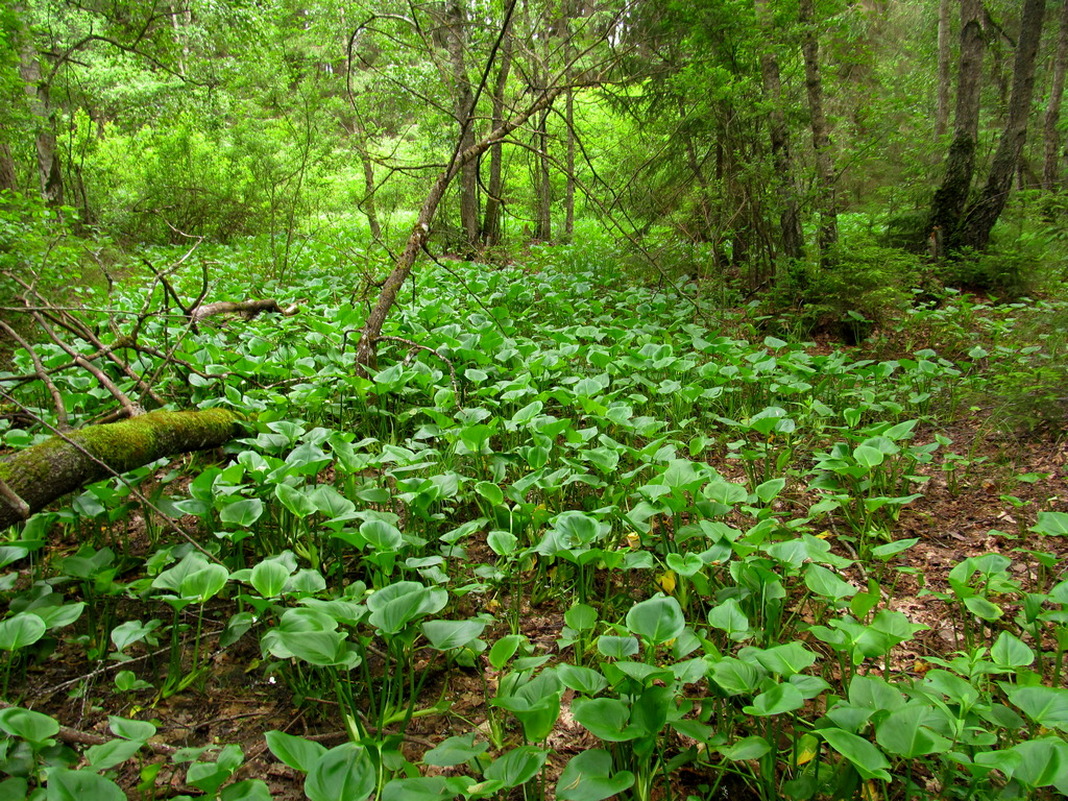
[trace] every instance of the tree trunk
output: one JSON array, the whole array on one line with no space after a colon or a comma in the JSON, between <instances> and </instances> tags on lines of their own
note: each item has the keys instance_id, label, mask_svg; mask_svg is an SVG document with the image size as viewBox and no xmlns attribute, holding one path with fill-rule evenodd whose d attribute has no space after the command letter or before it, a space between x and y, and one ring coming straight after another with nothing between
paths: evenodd
<instances>
[{"instance_id":1,"label":"tree trunk","mask_svg":"<svg viewBox=\"0 0 1068 801\"><path fill-rule=\"evenodd\" d=\"M951 16L951 0L940 0L939 7L937 38L937 99L935 123L935 138L941 138L948 131L951 88L951 44L950 40Z\"/></svg>"},{"instance_id":2,"label":"tree trunk","mask_svg":"<svg viewBox=\"0 0 1068 801\"><path fill-rule=\"evenodd\" d=\"M550 242L552 238L551 205L551 176L548 149L549 141L547 131L548 107L539 114L535 133L536 191L537 204L536 209L534 239L539 242Z\"/></svg>"},{"instance_id":3,"label":"tree trunk","mask_svg":"<svg viewBox=\"0 0 1068 801\"><path fill-rule=\"evenodd\" d=\"M834 169L828 123L823 108L823 96L820 72L818 39L815 28L814 0L799 0L799 17L802 28L802 47L805 69L805 80L811 119L810 123L815 154L817 187L817 204L820 220L817 238L821 264L826 263L831 249L837 242L837 207Z\"/></svg>"},{"instance_id":4,"label":"tree trunk","mask_svg":"<svg viewBox=\"0 0 1068 801\"><path fill-rule=\"evenodd\" d=\"M487 247L494 247L501 242L501 215L503 207L503 145L499 142L490 147L490 160L489 175L482 233L482 242ZM501 63L493 90L492 101L492 124L495 129L504 123L504 94L512 62L512 41L510 23L503 33L501 48Z\"/></svg>"},{"instance_id":5,"label":"tree trunk","mask_svg":"<svg viewBox=\"0 0 1068 801\"><path fill-rule=\"evenodd\" d=\"M1006 123L982 195L966 210L959 235L959 244L982 250L988 244L991 231L1005 206L1025 143L1035 80L1035 61L1041 38L1046 0L1024 0L1020 30L1013 70L1013 80Z\"/></svg>"},{"instance_id":6,"label":"tree trunk","mask_svg":"<svg viewBox=\"0 0 1068 801\"><path fill-rule=\"evenodd\" d=\"M765 48L760 56L761 71L764 94L769 105L768 124L773 166L775 173L775 181L781 207L780 225L783 253L789 259L800 260L803 256L803 239L790 145L790 134L783 107L780 66L773 48L774 23L772 19L768 0L755 0L755 8L760 28L767 38Z\"/></svg>"},{"instance_id":7,"label":"tree trunk","mask_svg":"<svg viewBox=\"0 0 1068 801\"><path fill-rule=\"evenodd\" d=\"M569 88L566 93L565 100L566 146L565 164L566 178L564 205L565 216L564 227L564 240L570 242L574 233L575 201L576 182L575 177L575 155L576 151L575 142L574 117L574 92Z\"/></svg>"},{"instance_id":8,"label":"tree trunk","mask_svg":"<svg viewBox=\"0 0 1068 801\"><path fill-rule=\"evenodd\" d=\"M496 128L486 137L465 150L458 150L446 168L436 179L424 201L404 249L382 287L379 297L362 330L356 349L356 364L363 369L375 365L376 345L386 318L394 303L400 289L410 274L417 257L427 240L434 215L448 186L464 166L474 162L491 147L500 142L534 115L549 107L558 95L564 90L564 86L555 86L544 90L527 108Z\"/></svg>"},{"instance_id":9,"label":"tree trunk","mask_svg":"<svg viewBox=\"0 0 1068 801\"><path fill-rule=\"evenodd\" d=\"M89 483L108 478L172 455L221 446L241 433L240 418L233 412L220 408L201 411L181 412L157 411L118 423L94 426L50 439L38 445L19 451L0 463L0 529L6 528L38 511L53 501Z\"/></svg>"},{"instance_id":10,"label":"tree trunk","mask_svg":"<svg viewBox=\"0 0 1068 801\"><path fill-rule=\"evenodd\" d=\"M454 90L454 114L460 129L460 149L466 150L475 144L474 115L474 97L465 62L465 52L467 40L467 20L463 6L459 0L450 0L447 7L447 45L453 74ZM475 247L479 238L478 165L475 161L462 165L459 184L460 200L459 206L461 227L464 234L465 244L469 247Z\"/></svg>"},{"instance_id":11,"label":"tree trunk","mask_svg":"<svg viewBox=\"0 0 1068 801\"><path fill-rule=\"evenodd\" d=\"M1061 153L1061 141L1058 127L1066 73L1068 69L1068 1L1062 0L1059 27L1052 82L1044 123L1044 137L1045 143L1042 185L1046 191L1053 192L1058 188L1060 171Z\"/></svg>"},{"instance_id":12,"label":"tree trunk","mask_svg":"<svg viewBox=\"0 0 1068 801\"><path fill-rule=\"evenodd\" d=\"M29 31L24 28L20 33L20 76L25 85L25 91L30 100L30 108L36 120L36 145L39 181L41 195L46 204L53 207L63 206L64 199L61 161L58 157L54 115L51 107L48 82L42 77L38 55L32 44Z\"/></svg>"},{"instance_id":13,"label":"tree trunk","mask_svg":"<svg viewBox=\"0 0 1068 801\"><path fill-rule=\"evenodd\" d=\"M13 192L18 190L18 184L17 173L12 155L7 141L0 141L0 191L7 190Z\"/></svg>"},{"instance_id":14,"label":"tree trunk","mask_svg":"<svg viewBox=\"0 0 1068 801\"><path fill-rule=\"evenodd\" d=\"M958 224L967 202L973 176L978 133L983 54L985 42L981 22L981 0L961 0L961 42L953 138L947 156L942 185L934 192L930 225L930 241L935 243L931 255L937 259L943 258L946 248L955 248Z\"/></svg>"}]
</instances>

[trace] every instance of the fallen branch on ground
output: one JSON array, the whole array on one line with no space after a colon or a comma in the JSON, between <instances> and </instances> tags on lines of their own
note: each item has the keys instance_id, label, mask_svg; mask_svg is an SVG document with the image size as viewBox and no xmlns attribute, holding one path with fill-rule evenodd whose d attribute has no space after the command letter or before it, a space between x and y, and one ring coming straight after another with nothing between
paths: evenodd
<instances>
[{"instance_id":1,"label":"fallen branch on ground","mask_svg":"<svg viewBox=\"0 0 1068 801\"><path fill-rule=\"evenodd\" d=\"M0 530L25 519L51 502L87 484L120 474L168 456L221 446L240 433L240 416L231 411L215 407L207 410L178 412L156 411L117 423L93 426L74 432L55 436L39 444L17 452L0 462L0 482L7 491L0 494Z\"/></svg>"},{"instance_id":2,"label":"fallen branch on ground","mask_svg":"<svg viewBox=\"0 0 1068 801\"><path fill-rule=\"evenodd\" d=\"M222 301L205 304L195 307L190 311L189 316L194 323L199 322L208 317L223 314L239 314L250 320L262 312L271 312L280 314L284 316L292 316L300 312L300 305L295 303L283 308L275 299L263 299L261 300L248 300L236 302Z\"/></svg>"}]
</instances>

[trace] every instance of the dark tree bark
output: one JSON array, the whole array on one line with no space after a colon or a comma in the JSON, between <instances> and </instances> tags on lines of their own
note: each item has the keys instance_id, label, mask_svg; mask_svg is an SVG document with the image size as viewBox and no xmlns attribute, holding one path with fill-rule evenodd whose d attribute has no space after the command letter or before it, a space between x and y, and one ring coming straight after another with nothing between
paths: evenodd
<instances>
[{"instance_id":1,"label":"dark tree bark","mask_svg":"<svg viewBox=\"0 0 1068 801\"><path fill-rule=\"evenodd\" d=\"M0 191L6 190L14 192L18 190L18 184L17 173L12 155L8 144L4 141L0 141Z\"/></svg>"},{"instance_id":2,"label":"dark tree bark","mask_svg":"<svg viewBox=\"0 0 1068 801\"><path fill-rule=\"evenodd\" d=\"M474 108L475 101L465 62L465 54L467 42L467 20L464 8L460 0L449 0L446 11L446 25L447 47L451 63L454 97L454 114L460 129L459 139L461 150L467 150L475 144ZM478 162L469 162L461 166L459 184L460 201L459 206L461 227L467 247L473 247L478 243L480 229L478 191Z\"/></svg>"},{"instance_id":3,"label":"dark tree bark","mask_svg":"<svg viewBox=\"0 0 1068 801\"><path fill-rule=\"evenodd\" d=\"M1057 43L1050 95L1044 121L1044 158L1042 184L1045 190L1050 192L1058 190L1060 176L1061 152L1061 139L1058 127L1066 73L1068 69L1068 2L1062 0Z\"/></svg>"},{"instance_id":4,"label":"dark tree bark","mask_svg":"<svg viewBox=\"0 0 1068 801\"><path fill-rule=\"evenodd\" d=\"M930 223L930 241L934 243L931 255L939 260L944 256L946 248L955 247L957 228L967 202L974 172L979 120L982 60L985 43L981 21L982 10L980 0L961 0L961 42L953 138L947 156L942 184L934 193Z\"/></svg>"},{"instance_id":5,"label":"dark tree bark","mask_svg":"<svg viewBox=\"0 0 1068 801\"><path fill-rule=\"evenodd\" d=\"M951 93L951 43L950 39L951 17L951 0L940 0L939 4L937 38L937 100L935 122L935 138L941 138L948 131Z\"/></svg>"},{"instance_id":6,"label":"dark tree bark","mask_svg":"<svg viewBox=\"0 0 1068 801\"><path fill-rule=\"evenodd\" d=\"M38 54L29 38L29 32L24 30L20 32L20 75L25 85L25 91L30 100L30 108L36 120L36 132L35 136L40 190L42 198L48 206L56 207L64 204L64 197L61 161L57 153L54 112L50 99L50 87L42 74Z\"/></svg>"},{"instance_id":7,"label":"dark tree bark","mask_svg":"<svg viewBox=\"0 0 1068 801\"><path fill-rule=\"evenodd\" d=\"M1041 38L1046 0L1024 0L1019 37L1014 61L1012 86L1006 123L994 156L987 182L980 196L970 205L965 213L958 238L959 244L982 250L988 244L991 232L1006 204L1026 139L1035 79L1035 61Z\"/></svg>"},{"instance_id":8,"label":"dark tree bark","mask_svg":"<svg viewBox=\"0 0 1068 801\"><path fill-rule=\"evenodd\" d=\"M492 247L501 242L501 216L503 208L503 145L499 141L489 148L489 176L486 192L486 200L482 233L482 241L485 246ZM498 129L504 122L504 95L512 63L513 46L510 22L503 32L501 48L501 59L492 94L492 126Z\"/></svg>"},{"instance_id":9,"label":"dark tree bark","mask_svg":"<svg viewBox=\"0 0 1068 801\"><path fill-rule=\"evenodd\" d=\"M38 445L19 451L0 463L0 529L7 528L41 509L53 501L83 486L136 468L168 456L220 446L240 434L240 417L222 407L202 411L184 412L157 411L118 423L94 426L50 439Z\"/></svg>"},{"instance_id":10,"label":"dark tree bark","mask_svg":"<svg viewBox=\"0 0 1068 801\"><path fill-rule=\"evenodd\" d=\"M820 72L818 39L815 26L814 0L799 0L799 18L802 28L802 47L805 69L805 80L811 120L810 124L815 154L817 190L817 205L820 219L817 237L821 263L826 263L830 251L837 242L837 216L836 179L832 156L828 122L823 107L823 92Z\"/></svg>"},{"instance_id":11,"label":"dark tree bark","mask_svg":"<svg viewBox=\"0 0 1068 801\"><path fill-rule=\"evenodd\" d=\"M767 0L754 0L759 26L768 38L768 43L760 57L761 71L764 95L769 105L768 122L770 144L777 191L781 206L780 223L782 249L786 258L798 260L803 257L803 238L791 151L790 134L783 107L780 66L772 46L774 26Z\"/></svg>"},{"instance_id":12,"label":"dark tree bark","mask_svg":"<svg viewBox=\"0 0 1068 801\"><path fill-rule=\"evenodd\" d=\"M537 203L536 207L534 239L539 242L550 242L552 238L551 203L551 177L550 160L548 151L549 141L547 126L549 107L538 114L535 135L535 182Z\"/></svg>"}]
</instances>

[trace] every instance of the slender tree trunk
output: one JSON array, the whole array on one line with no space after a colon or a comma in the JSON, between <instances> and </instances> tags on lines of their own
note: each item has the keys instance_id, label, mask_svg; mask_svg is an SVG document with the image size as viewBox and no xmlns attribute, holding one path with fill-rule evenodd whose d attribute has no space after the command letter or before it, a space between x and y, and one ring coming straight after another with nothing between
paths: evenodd
<instances>
[{"instance_id":1,"label":"slender tree trunk","mask_svg":"<svg viewBox=\"0 0 1068 801\"><path fill-rule=\"evenodd\" d=\"M574 110L574 91L569 87L565 96L566 150L565 160L566 178L564 205L565 214L564 229L564 240L570 242L574 234L575 200L576 183L575 178L575 149Z\"/></svg>"},{"instance_id":2,"label":"slender tree trunk","mask_svg":"<svg viewBox=\"0 0 1068 801\"><path fill-rule=\"evenodd\" d=\"M1014 61L1012 86L1006 123L983 191L965 213L959 238L961 244L979 249L985 248L989 241L990 233L1006 204L1026 139L1035 79L1035 61L1041 38L1046 0L1024 0L1019 37Z\"/></svg>"},{"instance_id":3,"label":"slender tree trunk","mask_svg":"<svg viewBox=\"0 0 1068 801\"><path fill-rule=\"evenodd\" d=\"M980 0L961 0L961 42L953 138L947 155L943 180L933 197L929 239L932 244L931 255L939 259L943 257L946 249L956 247L957 228L967 202L974 171L979 119L983 53L985 44L981 21L982 8Z\"/></svg>"},{"instance_id":4,"label":"slender tree trunk","mask_svg":"<svg viewBox=\"0 0 1068 801\"><path fill-rule=\"evenodd\" d=\"M20 75L25 85L25 91L30 100L30 106L36 121L36 145L39 181L41 195L47 205L55 207L64 205L64 198L61 161L57 153L54 112L51 106L48 82L43 79L38 55L29 39L30 33L25 29L19 34L23 40L20 44Z\"/></svg>"},{"instance_id":5,"label":"slender tree trunk","mask_svg":"<svg viewBox=\"0 0 1068 801\"><path fill-rule=\"evenodd\" d=\"M552 238L551 203L551 180L550 163L548 151L549 141L547 130L547 122L550 109L546 108L539 114L535 133L536 149L536 185L537 205L536 210L534 240L541 242L549 242Z\"/></svg>"},{"instance_id":6,"label":"slender tree trunk","mask_svg":"<svg viewBox=\"0 0 1068 801\"><path fill-rule=\"evenodd\" d=\"M503 145L499 142L490 146L489 157L489 175L482 233L482 243L489 248L498 245L501 240L501 217L503 206ZM501 60L492 95L492 127L497 128L504 124L504 95L511 67L513 50L510 24L503 34L501 46Z\"/></svg>"},{"instance_id":7,"label":"slender tree trunk","mask_svg":"<svg viewBox=\"0 0 1068 801\"><path fill-rule=\"evenodd\" d=\"M935 123L935 138L941 138L948 131L951 93L951 0L940 0L939 7L937 38L937 99Z\"/></svg>"},{"instance_id":8,"label":"slender tree trunk","mask_svg":"<svg viewBox=\"0 0 1068 801\"><path fill-rule=\"evenodd\" d=\"M836 178L834 169L828 123L823 108L823 95L820 71L818 38L815 27L814 0L799 0L799 17L802 28L802 47L805 69L805 81L810 111L813 145L815 153L817 188L817 203L820 220L817 238L821 263L826 263L831 249L837 242L837 219Z\"/></svg>"},{"instance_id":9,"label":"slender tree trunk","mask_svg":"<svg viewBox=\"0 0 1068 801\"><path fill-rule=\"evenodd\" d=\"M465 150L458 150L446 168L436 179L424 201L404 249L382 287L379 297L362 330L356 349L356 363L360 368L374 367L376 347L384 323L400 289L410 274L419 253L427 240L434 215L450 183L467 164L473 163L492 146L500 142L534 115L548 108L563 90L563 85L544 89L529 106L495 129L486 137Z\"/></svg>"},{"instance_id":10,"label":"slender tree trunk","mask_svg":"<svg viewBox=\"0 0 1068 801\"><path fill-rule=\"evenodd\" d=\"M447 43L453 74L455 98L454 113L460 129L460 140L461 150L466 150L475 144L474 109L474 98L465 63L465 52L467 41L467 22L465 10L460 0L449 0L447 8ZM459 183L460 201L460 220L466 244L471 248L477 244L479 237L478 165L476 161L462 165Z\"/></svg>"},{"instance_id":11,"label":"slender tree trunk","mask_svg":"<svg viewBox=\"0 0 1068 801\"><path fill-rule=\"evenodd\" d=\"M12 155L9 147L6 141L0 141L0 191L6 190L14 192L18 190L18 184L17 173Z\"/></svg>"},{"instance_id":12,"label":"slender tree trunk","mask_svg":"<svg viewBox=\"0 0 1068 801\"><path fill-rule=\"evenodd\" d=\"M1042 184L1044 189L1049 192L1055 191L1059 184L1061 156L1061 140L1058 128L1066 74L1068 70L1068 0L1062 0L1056 51L1054 61L1052 84L1044 122L1044 158Z\"/></svg>"},{"instance_id":13,"label":"slender tree trunk","mask_svg":"<svg viewBox=\"0 0 1068 801\"><path fill-rule=\"evenodd\" d=\"M780 66L772 45L774 26L768 0L754 0L759 25L768 40L760 57L762 80L765 97L769 105L768 123L773 167L775 172L775 181L780 204L780 228L783 253L789 259L800 260L803 256L803 238L791 151L790 134L783 107Z\"/></svg>"},{"instance_id":14,"label":"slender tree trunk","mask_svg":"<svg viewBox=\"0 0 1068 801\"><path fill-rule=\"evenodd\" d=\"M357 203L357 208L366 216L373 239L379 242L382 238L382 232L377 213L377 206L375 197L377 189L374 172L374 163L370 155L369 146L369 139L358 111L353 106L356 114L351 126L351 132L354 137L361 164L364 188L363 198Z\"/></svg>"}]
</instances>

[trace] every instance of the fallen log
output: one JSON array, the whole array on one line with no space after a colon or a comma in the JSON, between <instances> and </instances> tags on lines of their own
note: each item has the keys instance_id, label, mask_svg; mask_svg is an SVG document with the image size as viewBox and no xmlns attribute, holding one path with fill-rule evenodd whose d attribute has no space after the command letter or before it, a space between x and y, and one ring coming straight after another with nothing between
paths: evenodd
<instances>
[{"instance_id":1,"label":"fallen log","mask_svg":"<svg viewBox=\"0 0 1068 801\"><path fill-rule=\"evenodd\" d=\"M248 300L236 302L222 301L205 304L197 306L190 311L189 316L194 323L199 322L211 316L223 314L239 314L249 321L262 312L278 313L284 316L292 316L298 313L300 309L299 304L292 304L283 308L275 299L264 299L262 300Z\"/></svg>"},{"instance_id":2,"label":"fallen log","mask_svg":"<svg viewBox=\"0 0 1068 801\"><path fill-rule=\"evenodd\" d=\"M83 486L136 468L168 456L221 446L239 434L241 417L232 411L216 408L200 411L156 411L116 423L94 426L56 436L39 444L14 453L0 463L0 531L26 518L53 501Z\"/></svg>"}]
</instances>

